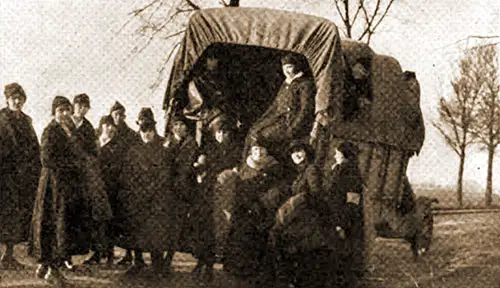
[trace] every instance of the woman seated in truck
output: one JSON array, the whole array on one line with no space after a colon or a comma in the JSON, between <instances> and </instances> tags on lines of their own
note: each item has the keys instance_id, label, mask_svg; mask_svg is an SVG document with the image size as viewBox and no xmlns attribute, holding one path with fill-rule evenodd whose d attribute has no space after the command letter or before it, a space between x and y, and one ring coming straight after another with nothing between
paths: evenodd
<instances>
[{"instance_id":1,"label":"woman seated in truck","mask_svg":"<svg viewBox=\"0 0 500 288\"><path fill-rule=\"evenodd\" d=\"M353 243L359 244L359 229L362 225L359 205L363 183L356 159L355 146L348 142L343 142L337 147L335 159L336 163L327 171L324 177L317 167L313 163L313 152L309 145L305 143L297 142L292 144L290 152L291 157L297 168L298 175L292 185L291 190L292 195L278 210L276 221L270 233L270 239L271 249L276 269L275 274L276 287L287 287L291 284L297 287L339 287L354 287L352 281L348 279L343 267L354 270L352 257L359 256L355 252ZM344 250L348 251L343 255Z\"/></svg>"},{"instance_id":2,"label":"woman seated in truck","mask_svg":"<svg viewBox=\"0 0 500 288\"><path fill-rule=\"evenodd\" d=\"M226 250L224 254L224 269L235 275L244 276L253 276L259 271L266 249L268 231L274 222L274 216L281 193L280 184L282 183L281 166L278 161L267 153L266 144L260 139L254 139L250 149L249 155L243 165L238 169L238 177L236 177L233 212L230 216L230 228Z\"/></svg>"}]
</instances>

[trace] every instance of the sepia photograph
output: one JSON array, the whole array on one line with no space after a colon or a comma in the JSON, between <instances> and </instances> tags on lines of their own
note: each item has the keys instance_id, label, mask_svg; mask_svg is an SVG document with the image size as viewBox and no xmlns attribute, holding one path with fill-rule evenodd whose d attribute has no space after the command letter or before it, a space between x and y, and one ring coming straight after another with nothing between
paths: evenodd
<instances>
[{"instance_id":1,"label":"sepia photograph","mask_svg":"<svg viewBox=\"0 0 500 288\"><path fill-rule=\"evenodd\" d=\"M227 288L500 288L500 156L500 5L500 1L430 0L72 0L0 0L0 86L6 101L0 101L0 287L116 288L120 287Z\"/></svg>"}]
</instances>

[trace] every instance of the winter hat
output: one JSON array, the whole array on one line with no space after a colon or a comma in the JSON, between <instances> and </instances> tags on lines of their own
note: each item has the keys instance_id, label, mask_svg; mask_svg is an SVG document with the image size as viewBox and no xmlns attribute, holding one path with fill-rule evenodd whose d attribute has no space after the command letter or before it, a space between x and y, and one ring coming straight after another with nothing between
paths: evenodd
<instances>
[{"instance_id":1,"label":"winter hat","mask_svg":"<svg viewBox=\"0 0 500 288\"><path fill-rule=\"evenodd\" d=\"M88 95L84 93L82 94L76 95L73 100L73 104L87 105L85 106L90 107L90 100Z\"/></svg>"},{"instance_id":2,"label":"winter hat","mask_svg":"<svg viewBox=\"0 0 500 288\"><path fill-rule=\"evenodd\" d=\"M101 118L99 122L99 127L103 127L101 126L105 124L108 125L113 125L113 126L115 125L114 122L113 118L109 115L106 115L102 117Z\"/></svg>"},{"instance_id":3,"label":"winter hat","mask_svg":"<svg viewBox=\"0 0 500 288\"><path fill-rule=\"evenodd\" d=\"M231 133L236 132L237 128L235 124L228 120L224 120L226 121L221 121L221 122L217 130Z\"/></svg>"},{"instance_id":4,"label":"winter hat","mask_svg":"<svg viewBox=\"0 0 500 288\"><path fill-rule=\"evenodd\" d=\"M153 111L149 108L144 108L146 107L142 108L141 109L139 113L138 119L136 122L139 127L141 131L147 131L155 128L156 120L155 122Z\"/></svg>"},{"instance_id":5,"label":"winter hat","mask_svg":"<svg viewBox=\"0 0 500 288\"><path fill-rule=\"evenodd\" d=\"M304 150L306 153L309 160L313 160L315 155L313 148L305 141L301 140L293 140L290 145L288 150L288 154L291 154L297 151Z\"/></svg>"},{"instance_id":6,"label":"winter hat","mask_svg":"<svg viewBox=\"0 0 500 288\"><path fill-rule=\"evenodd\" d=\"M359 151L357 147L357 146L352 143L347 141L343 141L338 145L337 150L341 152L347 160L348 159L352 159L356 157L357 157Z\"/></svg>"},{"instance_id":7,"label":"winter hat","mask_svg":"<svg viewBox=\"0 0 500 288\"><path fill-rule=\"evenodd\" d=\"M55 112L58 107L65 105L72 106L70 100L63 96L55 96L52 103L52 115L55 115Z\"/></svg>"},{"instance_id":8,"label":"winter hat","mask_svg":"<svg viewBox=\"0 0 500 288\"><path fill-rule=\"evenodd\" d=\"M175 114L177 115L173 115L170 122L172 125L177 122L181 122L186 123L186 119L183 115Z\"/></svg>"},{"instance_id":9,"label":"winter hat","mask_svg":"<svg viewBox=\"0 0 500 288\"><path fill-rule=\"evenodd\" d=\"M271 147L270 146L271 143L268 140L261 136L252 136L251 139L251 143L250 147L252 147L256 146L266 148L268 151Z\"/></svg>"},{"instance_id":10,"label":"winter hat","mask_svg":"<svg viewBox=\"0 0 500 288\"><path fill-rule=\"evenodd\" d=\"M120 110L124 111L126 110L125 108L120 102L116 101L115 102L113 106L112 106L110 110L110 115L113 111Z\"/></svg>"},{"instance_id":11,"label":"winter hat","mask_svg":"<svg viewBox=\"0 0 500 288\"><path fill-rule=\"evenodd\" d=\"M26 95L24 90L21 85L18 85L20 84L13 82L15 83L11 83L5 86L4 90L4 94L6 98L7 99L16 94L20 94L26 101Z\"/></svg>"}]
</instances>

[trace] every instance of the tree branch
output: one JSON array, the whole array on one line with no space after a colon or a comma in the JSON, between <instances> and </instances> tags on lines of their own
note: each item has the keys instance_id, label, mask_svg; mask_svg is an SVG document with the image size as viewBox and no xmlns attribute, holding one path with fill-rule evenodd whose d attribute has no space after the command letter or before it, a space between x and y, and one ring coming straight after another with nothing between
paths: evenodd
<instances>
[{"instance_id":1,"label":"tree branch","mask_svg":"<svg viewBox=\"0 0 500 288\"><path fill-rule=\"evenodd\" d=\"M161 0L153 0L153 1L142 7L143 8L136 9L129 13L129 15L137 16L142 13Z\"/></svg>"},{"instance_id":2,"label":"tree branch","mask_svg":"<svg viewBox=\"0 0 500 288\"><path fill-rule=\"evenodd\" d=\"M189 6L195 10L199 10L201 9L200 6L196 5L195 3L190 0L184 0Z\"/></svg>"},{"instance_id":3,"label":"tree branch","mask_svg":"<svg viewBox=\"0 0 500 288\"><path fill-rule=\"evenodd\" d=\"M366 34L367 33L370 31L370 27L368 26L369 20L369 16L367 11L364 5L361 5L361 9L363 13L366 25L365 29L362 34L358 37L358 40L362 40Z\"/></svg>"},{"instance_id":4,"label":"tree branch","mask_svg":"<svg viewBox=\"0 0 500 288\"><path fill-rule=\"evenodd\" d=\"M360 11L361 11L361 7L364 6L364 0L360 0L358 6L358 7L353 17L351 24L352 27L356 21Z\"/></svg>"},{"instance_id":5,"label":"tree branch","mask_svg":"<svg viewBox=\"0 0 500 288\"><path fill-rule=\"evenodd\" d=\"M374 31L372 28L373 21L374 21L377 15L380 8L381 0L377 0L376 5L376 6L373 13L370 18L370 16L363 5L364 16L365 14L366 27L363 33L361 34L360 39L362 39L367 33L369 38L370 38Z\"/></svg>"},{"instance_id":6,"label":"tree branch","mask_svg":"<svg viewBox=\"0 0 500 288\"><path fill-rule=\"evenodd\" d=\"M460 136L458 130L458 124L455 120L453 114L449 108L444 100L445 99L441 99L440 107L441 109L445 114L448 120L444 120L447 122L452 125L453 130L455 135L456 143L459 143L460 141ZM464 129L464 133L467 133L467 128Z\"/></svg>"},{"instance_id":7,"label":"tree branch","mask_svg":"<svg viewBox=\"0 0 500 288\"><path fill-rule=\"evenodd\" d=\"M335 0L334 3L340 17L344 24L346 23L346 21L343 14L342 13L340 7L338 3L339 0Z\"/></svg>"},{"instance_id":8,"label":"tree branch","mask_svg":"<svg viewBox=\"0 0 500 288\"><path fill-rule=\"evenodd\" d=\"M159 69L157 77L155 81L150 87L151 89L155 89L158 88L164 78L163 77L165 71L168 63L174 54L174 51L175 53L177 47L180 46L181 42L179 41L172 47L169 53L161 66L160 71Z\"/></svg>"},{"instance_id":9,"label":"tree branch","mask_svg":"<svg viewBox=\"0 0 500 288\"><path fill-rule=\"evenodd\" d=\"M435 123L433 123L433 125L438 131L445 139L445 140L450 147L451 148L452 148L455 153L460 156L460 152L457 146L458 146L456 142L449 136L439 124Z\"/></svg>"},{"instance_id":10,"label":"tree branch","mask_svg":"<svg viewBox=\"0 0 500 288\"><path fill-rule=\"evenodd\" d=\"M163 37L161 37L162 39L167 40L175 37L184 33L185 33L186 29L182 29L184 30L181 30L177 32L173 33Z\"/></svg>"},{"instance_id":11,"label":"tree branch","mask_svg":"<svg viewBox=\"0 0 500 288\"><path fill-rule=\"evenodd\" d=\"M375 25L374 25L372 30L375 31L379 25L380 24L387 14L394 1L395 0L390 0L387 6L386 7L386 8L382 15L379 19Z\"/></svg>"}]
</instances>

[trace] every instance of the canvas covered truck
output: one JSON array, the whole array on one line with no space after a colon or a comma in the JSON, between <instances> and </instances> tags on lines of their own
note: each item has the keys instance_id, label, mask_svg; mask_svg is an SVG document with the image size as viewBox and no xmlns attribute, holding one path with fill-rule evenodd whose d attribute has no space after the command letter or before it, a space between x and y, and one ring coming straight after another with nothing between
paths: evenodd
<instances>
[{"instance_id":1,"label":"canvas covered truck","mask_svg":"<svg viewBox=\"0 0 500 288\"><path fill-rule=\"evenodd\" d=\"M315 97L315 122L309 138L316 149L318 166L328 167L333 164L335 147L340 140L348 140L357 144L359 151L359 163L365 182L363 203L364 209L365 241L368 255L372 244L376 236L404 238L413 243L414 253L427 249L432 233L432 217L430 213L430 204L419 205L412 191L406 175L409 159L420 152L424 139L424 125L420 108L420 95L419 84L414 73L403 71L397 60L391 57L377 54L368 46L359 42L341 40L336 25L327 19L297 13L257 8L223 8L202 10L193 14L186 29L185 35L176 54L165 95L163 106L166 112L166 124L173 114L184 114L193 121L192 125L197 132L197 139L200 146L208 127L223 113L238 119L243 134L271 103L284 79L281 68L280 57L293 51L306 59L317 89ZM219 59L224 87L219 95L197 95L194 100L190 85L210 56ZM195 108L210 107L204 112L196 113ZM217 105L223 105L225 109L217 109Z\"/></svg>"}]
</instances>

